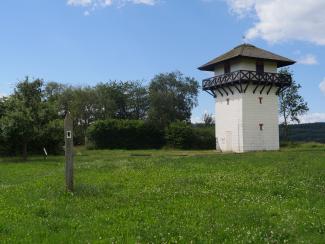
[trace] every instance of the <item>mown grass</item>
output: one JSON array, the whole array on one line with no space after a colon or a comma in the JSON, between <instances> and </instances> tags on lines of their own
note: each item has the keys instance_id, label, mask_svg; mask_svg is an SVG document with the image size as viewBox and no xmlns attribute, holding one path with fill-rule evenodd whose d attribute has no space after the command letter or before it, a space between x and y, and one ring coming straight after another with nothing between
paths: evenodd
<instances>
[{"instance_id":1,"label":"mown grass","mask_svg":"<svg viewBox=\"0 0 325 244\"><path fill-rule=\"evenodd\" d=\"M324 243L325 237L325 146L320 144L310 144L297 147L288 147L279 152L264 152L241 154L217 154L212 151L174 151L166 150L128 151L89 151L78 148L75 165L75 182L76 188L74 194L65 193L63 157L51 157L46 160L40 157L31 158L26 164L16 159L0 158L0 243L73 243L77 242L86 243L190 243L248 243L285 243Z\"/></svg>"}]
</instances>

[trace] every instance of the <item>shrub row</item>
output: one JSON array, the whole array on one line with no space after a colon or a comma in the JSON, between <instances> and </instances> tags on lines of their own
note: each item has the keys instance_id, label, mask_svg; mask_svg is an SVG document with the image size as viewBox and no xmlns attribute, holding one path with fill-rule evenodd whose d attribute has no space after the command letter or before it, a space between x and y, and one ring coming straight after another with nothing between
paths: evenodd
<instances>
[{"instance_id":1,"label":"shrub row","mask_svg":"<svg viewBox=\"0 0 325 244\"><path fill-rule=\"evenodd\" d=\"M182 122L177 122L170 124L165 133L166 143L168 147L176 148L181 149L215 149L215 143L214 128L210 126L211 127L192 127L192 125Z\"/></svg>"},{"instance_id":2,"label":"shrub row","mask_svg":"<svg viewBox=\"0 0 325 244\"><path fill-rule=\"evenodd\" d=\"M64 134L63 130L64 130L63 120L58 119L50 122L44 127L42 127L37 136L33 137L27 145L29 153L37 155L44 154L43 149L44 148L47 150L48 154L63 154L64 138ZM14 139L10 138L5 138L1 136L1 130L0 132L0 156L13 156L21 154L21 147Z\"/></svg>"},{"instance_id":3,"label":"shrub row","mask_svg":"<svg viewBox=\"0 0 325 244\"><path fill-rule=\"evenodd\" d=\"M88 148L105 149L103 148L116 149L137 149L158 148L162 147L164 143L163 131L158 128L152 124L139 120L107 120L103 121L97 121L90 126L87 131L87 144Z\"/></svg>"},{"instance_id":4,"label":"shrub row","mask_svg":"<svg viewBox=\"0 0 325 244\"><path fill-rule=\"evenodd\" d=\"M95 149L151 149L160 148L164 146L181 149L213 149L215 146L214 130L210 128L194 128L190 125L183 122L176 122L169 125L169 127L164 130L155 125L139 120L106 120L104 121L97 121L90 126L87 131L87 147Z\"/></svg>"}]
</instances>

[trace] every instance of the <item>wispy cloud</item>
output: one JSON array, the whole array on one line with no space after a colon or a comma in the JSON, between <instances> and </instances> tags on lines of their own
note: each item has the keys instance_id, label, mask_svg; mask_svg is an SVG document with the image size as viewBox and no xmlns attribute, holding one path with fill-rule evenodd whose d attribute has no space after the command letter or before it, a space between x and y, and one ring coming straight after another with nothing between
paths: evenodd
<instances>
[{"instance_id":1,"label":"wispy cloud","mask_svg":"<svg viewBox=\"0 0 325 244\"><path fill-rule=\"evenodd\" d=\"M325 113L309 113L300 117L300 122L303 123L310 123L321 122L325 122Z\"/></svg>"},{"instance_id":2,"label":"wispy cloud","mask_svg":"<svg viewBox=\"0 0 325 244\"><path fill-rule=\"evenodd\" d=\"M301 56L298 61L299 64L310 65L314 65L318 64L318 62L316 56L312 54L306 54L308 55Z\"/></svg>"},{"instance_id":3,"label":"wispy cloud","mask_svg":"<svg viewBox=\"0 0 325 244\"><path fill-rule=\"evenodd\" d=\"M161 0L67 0L67 4L71 6L80 7L81 7L85 8L84 15L88 17L91 13L97 9L102 8L109 7L114 5L120 8L128 4L137 4L153 6L154 5Z\"/></svg>"},{"instance_id":4,"label":"wispy cloud","mask_svg":"<svg viewBox=\"0 0 325 244\"><path fill-rule=\"evenodd\" d=\"M319 87L322 93L325 95L325 77L323 80L319 85Z\"/></svg>"},{"instance_id":5,"label":"wispy cloud","mask_svg":"<svg viewBox=\"0 0 325 244\"><path fill-rule=\"evenodd\" d=\"M308 41L320 45L325 45L325 1L321 0L250 0L225 0L229 6L232 12L242 18L252 16L257 20L251 28L247 30L246 35L247 39L261 38L271 43L289 40L295 40Z\"/></svg>"},{"instance_id":6,"label":"wispy cloud","mask_svg":"<svg viewBox=\"0 0 325 244\"><path fill-rule=\"evenodd\" d=\"M151 5L151 6L156 4L159 1L157 0L67 0L67 4L71 6L89 7L90 8L94 9L96 8L112 6L112 5L123 6L127 4L136 4Z\"/></svg>"}]
</instances>

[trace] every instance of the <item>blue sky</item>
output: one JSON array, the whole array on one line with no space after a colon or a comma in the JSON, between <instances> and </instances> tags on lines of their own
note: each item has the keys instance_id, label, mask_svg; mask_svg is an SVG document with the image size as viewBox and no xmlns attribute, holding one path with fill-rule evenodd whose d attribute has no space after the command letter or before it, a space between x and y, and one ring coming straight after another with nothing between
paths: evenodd
<instances>
[{"instance_id":1,"label":"blue sky","mask_svg":"<svg viewBox=\"0 0 325 244\"><path fill-rule=\"evenodd\" d=\"M0 43L0 95L10 94L16 82L28 75L46 80L78 85L93 85L102 81L115 80L142 80L146 85L156 73L178 70L201 81L212 74L199 71L197 67L241 43L245 34L247 42L298 61L292 68L295 78L302 86L301 92L310 107L310 113L302 118L303 122L325 121L325 1L320 0L182 0L24 0L2 0L1 4L0 27L1 34ZM213 98L204 92L200 92L199 105L193 112L193 120L198 121L206 110L213 114L214 106Z\"/></svg>"}]
</instances>

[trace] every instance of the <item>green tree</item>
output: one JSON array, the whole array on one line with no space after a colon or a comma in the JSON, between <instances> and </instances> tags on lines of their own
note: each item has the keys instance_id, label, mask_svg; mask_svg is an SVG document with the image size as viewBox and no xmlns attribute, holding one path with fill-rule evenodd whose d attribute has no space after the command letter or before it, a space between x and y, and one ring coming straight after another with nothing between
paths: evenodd
<instances>
[{"instance_id":1,"label":"green tree","mask_svg":"<svg viewBox=\"0 0 325 244\"><path fill-rule=\"evenodd\" d=\"M2 140L6 141L13 151L18 147L22 154L23 160L27 159L29 147L36 146L40 152L45 145L52 145L54 146L52 138L48 138L49 130L53 131L55 127L56 132L63 129L56 123L51 125L50 122L58 119L58 114L56 108L50 104L46 98L44 91L43 80L37 79L30 81L27 76L23 81L18 82L13 94L5 99L2 99L1 106L2 115L0 117L0 131Z\"/></svg>"},{"instance_id":2,"label":"green tree","mask_svg":"<svg viewBox=\"0 0 325 244\"><path fill-rule=\"evenodd\" d=\"M97 96L98 119L143 119L147 117L148 110L149 104L148 92L146 88L142 86L140 82L135 81L119 82L113 82L105 83L101 83L95 87L95 91Z\"/></svg>"},{"instance_id":3,"label":"green tree","mask_svg":"<svg viewBox=\"0 0 325 244\"><path fill-rule=\"evenodd\" d=\"M214 124L215 123L213 115L208 113L204 113L203 117L203 121L206 126L209 126Z\"/></svg>"},{"instance_id":4,"label":"green tree","mask_svg":"<svg viewBox=\"0 0 325 244\"><path fill-rule=\"evenodd\" d=\"M190 122L191 115L191 111L197 104L197 100L199 84L194 78L189 77L185 77L179 72L173 72L171 73L164 73L156 75L152 80L149 87L149 97L150 101L149 116L149 120L153 121L163 127L165 127L172 122L178 121L183 121Z\"/></svg>"},{"instance_id":5,"label":"green tree","mask_svg":"<svg viewBox=\"0 0 325 244\"><path fill-rule=\"evenodd\" d=\"M8 138L17 145L20 145L22 149L22 155L24 160L28 159L27 158L27 151L28 145L31 140L36 138L40 129L40 124L42 96L42 89L43 81L39 79L30 82L28 76L24 80L18 83L13 95L9 97L6 101L5 107L6 107L5 112L1 119L1 131L4 138Z\"/></svg>"},{"instance_id":6,"label":"green tree","mask_svg":"<svg viewBox=\"0 0 325 244\"><path fill-rule=\"evenodd\" d=\"M280 101L280 105L279 112L283 119L283 123L284 135L285 140L288 140L289 130L289 123L291 122L295 123L300 123L300 121L299 117L309 111L308 104L304 101L303 97L299 94L299 90L301 87L301 85L296 83L296 82L293 78L292 84L286 89L279 94ZM280 74L288 75L292 75L293 77L293 73L288 69L281 69Z\"/></svg>"}]
</instances>

